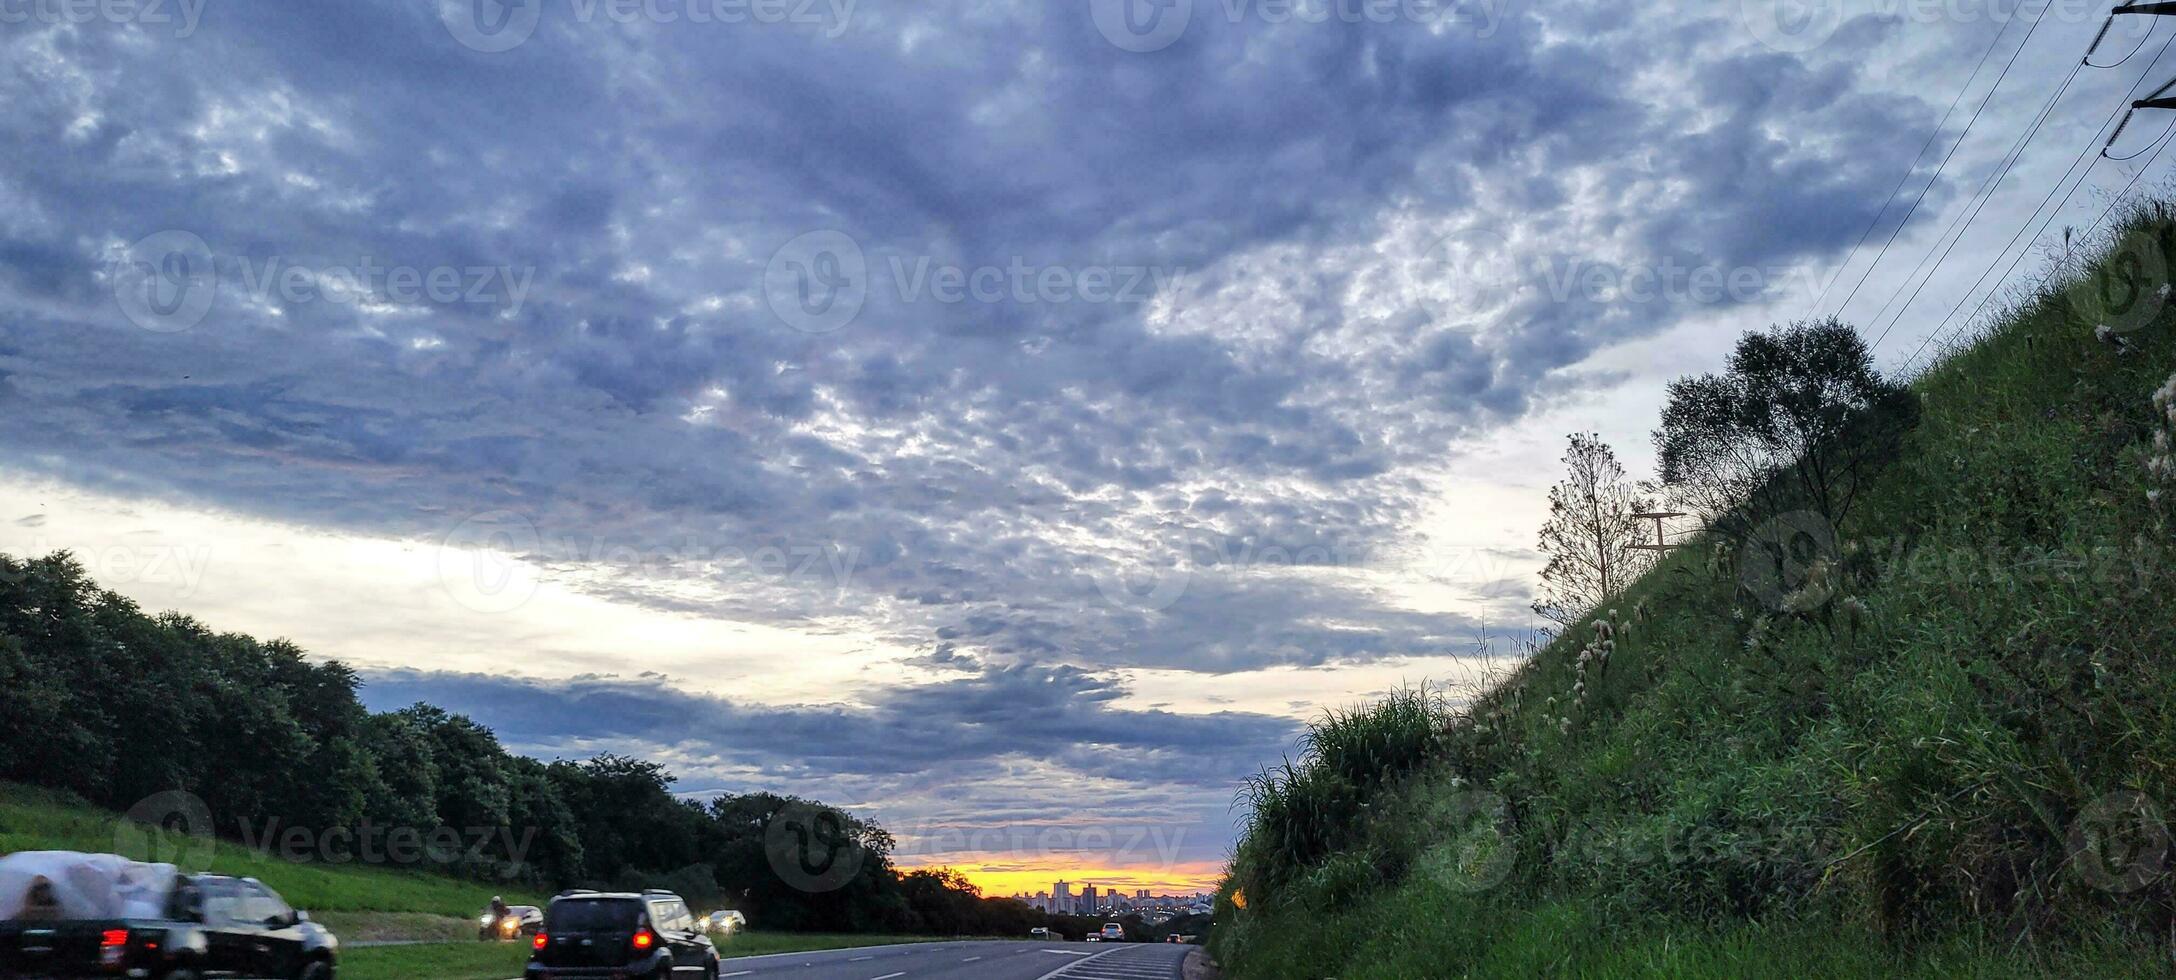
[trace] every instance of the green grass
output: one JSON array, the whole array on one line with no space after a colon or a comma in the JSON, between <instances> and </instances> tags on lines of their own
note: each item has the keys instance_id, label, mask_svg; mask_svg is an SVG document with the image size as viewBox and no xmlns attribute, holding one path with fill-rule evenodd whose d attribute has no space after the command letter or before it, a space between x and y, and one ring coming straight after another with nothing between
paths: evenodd
<instances>
[{"instance_id":1,"label":"green grass","mask_svg":"<svg viewBox=\"0 0 2176 980\"><path fill-rule=\"evenodd\" d=\"M479 926L476 916L455 916L407 912L349 911L320 911L312 912L313 920L323 924L345 943L381 941L473 942Z\"/></svg>"},{"instance_id":2,"label":"green grass","mask_svg":"<svg viewBox=\"0 0 2176 980\"><path fill-rule=\"evenodd\" d=\"M1655 980L1768 977L1880 978L2107 978L2167 976L2166 956L2148 945L2114 940L2044 950L1984 936L1949 936L1918 944L1893 942L1868 931L1806 923L1720 925L1650 920L1611 926L1593 904L1554 903L1510 909L1442 886L1410 884L1377 899L1305 923L1289 920L1253 923L1266 931L1247 938L1249 950L1235 976L1297 980L1333 976L1342 980L1471 977L1651 978Z\"/></svg>"},{"instance_id":3,"label":"green grass","mask_svg":"<svg viewBox=\"0 0 2176 980\"><path fill-rule=\"evenodd\" d=\"M527 961L529 950L524 944L471 942L349 949L342 952L338 974L342 980L409 980L426 977L436 980L502 980L520 976Z\"/></svg>"},{"instance_id":4,"label":"green grass","mask_svg":"<svg viewBox=\"0 0 2176 980\"><path fill-rule=\"evenodd\" d=\"M539 904L534 896L524 897L514 889L418 871L363 865L327 865L296 863L221 840L214 846L206 871L251 876L264 881L296 907L313 912L387 912L463 918L477 914L494 894L503 894L509 902ZM0 782L0 853L27 850L116 851L123 818L58 792Z\"/></svg>"},{"instance_id":5,"label":"green grass","mask_svg":"<svg viewBox=\"0 0 2176 980\"><path fill-rule=\"evenodd\" d=\"M470 942L354 949L343 952L340 976L345 980L411 980L420 976L436 980L501 980L519 976L528 959L529 948L520 944ZM914 942L940 941L937 937L746 932L717 942L721 956L727 958Z\"/></svg>"},{"instance_id":6,"label":"green grass","mask_svg":"<svg viewBox=\"0 0 2176 980\"><path fill-rule=\"evenodd\" d=\"M2176 797L2176 687L2166 680L2176 641L2176 485L2150 504L2148 467L2159 419L2149 397L2176 369L2176 307L2113 343L2094 337L2104 313L2057 285L2034 296L1914 380L1924 416L1842 525L1826 600L1784 608L1739 590L1738 541L1696 537L1614 601L1615 652L1575 696L1578 652L1598 634L1583 622L1460 712L1409 694L1327 718L1292 760L1243 789L1250 820L1234 859L1211 946L1233 976L1591 975L2122 975L2164 963L2176 891L2166 860L2122 881L2098 870L2102 852L2152 855ZM2176 215L2157 207L2134 220L2176 255ZM2128 793L2142 794L2160 810L2145 826L2120 819Z\"/></svg>"}]
</instances>

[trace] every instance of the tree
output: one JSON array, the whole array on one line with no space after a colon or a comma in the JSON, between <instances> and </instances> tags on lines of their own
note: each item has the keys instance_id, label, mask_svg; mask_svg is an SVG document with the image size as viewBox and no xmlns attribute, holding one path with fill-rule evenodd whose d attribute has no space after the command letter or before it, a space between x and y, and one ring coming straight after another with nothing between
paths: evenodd
<instances>
[{"instance_id":1,"label":"tree","mask_svg":"<svg viewBox=\"0 0 2176 980\"><path fill-rule=\"evenodd\" d=\"M1663 485L1713 525L1740 532L1794 507L1815 510L1832 525L1842 521L1875 464L1893 453L1901 436L1917 419L1917 402L1907 387L1883 378L1873 366L1871 352L1853 329L1832 318L1741 336L1724 374L1682 378L1670 384L1661 427L1655 432Z\"/></svg>"},{"instance_id":2,"label":"tree","mask_svg":"<svg viewBox=\"0 0 2176 980\"><path fill-rule=\"evenodd\" d=\"M1540 531L1540 548L1548 557L1533 611L1567 627L1629 583L1651 564L1652 552L1633 547L1641 542L1641 523L1634 515L1646 509L1611 448L1594 434L1573 433L1566 456L1567 476L1550 490L1551 515Z\"/></svg>"},{"instance_id":3,"label":"tree","mask_svg":"<svg viewBox=\"0 0 2176 980\"><path fill-rule=\"evenodd\" d=\"M767 848L769 832L784 810L830 809L812 801L766 793L721 796L705 804L674 795L675 776L661 763L613 755L547 763L511 754L485 725L428 703L374 714L358 700L358 675L342 663L314 659L292 643L219 632L180 613L148 615L126 598L101 588L64 552L27 560L0 554L0 778L69 791L116 810L170 789L200 797L220 832L249 842L289 828L357 831L420 831L433 869L496 881L512 876L529 885L669 886L698 903L729 900L765 927L839 931L907 930L1019 935L1048 919L1016 902L980 897L966 878L947 872L924 872L907 886L890 860L896 840L874 821L839 813L854 874L836 888L811 890L784 877ZM354 850L327 847L326 860L353 860ZM480 845L469 835L495 831Z\"/></svg>"}]
</instances>

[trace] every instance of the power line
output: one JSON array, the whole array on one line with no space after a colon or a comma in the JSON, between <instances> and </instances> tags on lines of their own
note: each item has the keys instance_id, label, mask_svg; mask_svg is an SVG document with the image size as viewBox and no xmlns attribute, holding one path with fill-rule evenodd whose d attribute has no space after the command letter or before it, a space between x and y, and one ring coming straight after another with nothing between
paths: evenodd
<instances>
[{"instance_id":1,"label":"power line","mask_svg":"<svg viewBox=\"0 0 2176 980\"><path fill-rule=\"evenodd\" d=\"M2149 29L2132 51L2126 54L2122 59L2107 65L2093 64L2090 60L2090 51L2086 57L2087 67L2098 69L2110 69L2118 67L2126 63L2141 50L2150 39L2151 30ZM2103 37L2108 28L2112 26L2114 13L2111 13L2102 30ZM2100 38L2095 41L2096 48Z\"/></svg>"},{"instance_id":2,"label":"power line","mask_svg":"<svg viewBox=\"0 0 2176 980\"><path fill-rule=\"evenodd\" d=\"M2115 205L2119 205L2127 194L2130 194L2130 186L2139 184L2139 178L2154 166L2154 161L2161 159L2161 150L2166 150L2169 145L2169 137L2164 132L2159 141L2154 144L2154 154L2146 160L2146 166L2142 166L2134 174L2130 174L2130 181L2124 184L2124 189L2109 200L2109 207L2101 207L2099 216L2093 217L2093 223L2085 233L2085 237L2089 237L2100 228L2100 222L2109 218L2109 211L2115 211ZM1919 354L1937 337L1937 333L1928 333L1925 340L1921 340L1910 356L1904 359L1904 363L1897 367L1897 372L1903 372L1919 359ZM2042 288L2054 279L2054 270L2049 270L2048 277L2044 277L2039 284ZM1971 318L1965 318L1965 322L1958 323L1958 329L1962 329L1971 322ZM1978 309L1974 309L1970 316L1979 316ZM2017 259L2024 259L2025 253L2017 253ZM2014 258L2011 262L2011 269L2018 265ZM2172 126L2168 133L2176 133L2176 126ZM1987 307L1987 301L1980 301L1980 307ZM1988 293L1989 298L1993 298L1993 292ZM2005 277L2008 272L2003 272Z\"/></svg>"},{"instance_id":3,"label":"power line","mask_svg":"<svg viewBox=\"0 0 2176 980\"><path fill-rule=\"evenodd\" d=\"M1992 173L1972 204L1951 224L1954 228L1961 220L1962 228L1935 260L1927 275L1904 302L1882 335L1891 330L1934 276L1999 188L2001 182L2015 165L2032 139L2037 134L2085 63L2082 57L2054 93L2029 128L2020 138L1998 168ZM1893 301L1912 280L1908 277L1889 301ZM1882 311L1877 311L1875 322L1879 320ZM1889 309L1886 302L1881 310Z\"/></svg>"},{"instance_id":4,"label":"power line","mask_svg":"<svg viewBox=\"0 0 2176 980\"><path fill-rule=\"evenodd\" d=\"M2124 187L2096 217L2093 223L2088 229L2085 237L2089 237L2129 193L2143 174L2152 167L2169 144L2169 132L2164 134L2156 143L2151 157L2134 173ZM1900 371L1910 365L1937 335L1931 334L1900 367ZM2049 276L2044 278L2040 284L2044 287L2053 277L2056 270L2051 270ZM2172 126L2170 133L2176 133L2176 126ZM1969 319L1964 323L1970 323Z\"/></svg>"},{"instance_id":5,"label":"power line","mask_svg":"<svg viewBox=\"0 0 2176 980\"><path fill-rule=\"evenodd\" d=\"M1836 310L1837 315L1845 311L1874 268L1878 266L1903 229L1915 214L1927 194L1938 181L1947 164L1953 157L1996 92L2042 22L2042 17L2054 0L2047 0L2036 15L2025 37L2011 54L1996 80L1976 107L1964 130L1946 153L1934 174L1922 188L1904 217L1893 229L1875 258L1862 273L1845 299Z\"/></svg>"},{"instance_id":6,"label":"power line","mask_svg":"<svg viewBox=\"0 0 2176 980\"><path fill-rule=\"evenodd\" d=\"M1841 277L1865 243L1892 201L1899 195L1916 169L1917 164L1936 141L1945 126L2002 39L2016 22L2016 17L2005 20L1988 45L1941 118L1910 162L1891 193L1883 199L1881 206L1870 220L1844 261L1836 269L1807 312L1805 319L1812 319L1819 310L1830 290Z\"/></svg>"},{"instance_id":7,"label":"power line","mask_svg":"<svg viewBox=\"0 0 2176 980\"><path fill-rule=\"evenodd\" d=\"M1977 292L1995 266L2032 224L2033 218L2038 216L2048 203L2078 169L2079 164L2091 160L2069 191L2065 192L2061 203L2042 220L2038 228L2034 229L2025 249L2006 267L1997 283L2006 278L2015 270L2017 264L2031 249L2031 241L2036 241L2047 227L2069 202L2069 198L2083 185L2099 162L2100 156L2093 154L2093 143L2089 140L2061 177L2054 184L2025 222L2011 237L1974 282L1959 298L1932 334L1939 334L1945 330L1958 311L1973 293ZM2172 43L2176 43L2176 34L2172 34L2169 39L2164 41L2154 60L2133 84L2124 99L2128 101L2154 72L2170 49ZM2126 107L2120 102L2110 112L2095 134L2096 140ZM1991 288L1974 312L1966 318L1967 323L1978 316L1996 293ZM1890 331L1885 328L1873 345L1877 348ZM1900 321L1901 316L1891 323L1891 329Z\"/></svg>"},{"instance_id":8,"label":"power line","mask_svg":"<svg viewBox=\"0 0 2176 980\"><path fill-rule=\"evenodd\" d=\"M2033 217L2037 216L2046 203L2068 178L2069 174L2091 149L2090 142L2051 190L2020 229L1996 256L1988 266L1952 307L1941 322L1899 367L1906 370L1930 344L1936 338L1947 332L1950 321L1961 307L1979 287L1993 267L2016 241L2025 228L2031 226ZM2176 122L2172 122L2169 128L2149 146L2154 155L2137 169L2123 188L2096 217L2085 238L2089 239L2109 213L2113 211L2129 193L2146 170L2151 168L2167 145L2170 135L2176 132ZM2092 52L2106 35L2116 16L2122 14L2140 14L2160 16L2176 14L2176 3L2163 2L2145 3L2131 2L2113 9L2083 60L2089 66ZM2037 241L2047 227L2069 202L2069 198L2082 186L2098 162L2097 156L2079 179L2064 196L2063 200L2040 224L2034 231L2030 240L2004 270L2001 279L2007 279L2024 257L2031 252L2031 243ZM2141 108L2176 108L2176 99L2164 98L2172 89L2176 89L2176 78L2156 89L2145 98L2130 102L2132 113ZM2165 42L2153 62L2137 81L2132 84L2126 95L2131 97L2153 72L2167 52L2171 42L2176 42L2176 36ZM1974 310L1959 326L1960 331L1974 321L1992 300L1999 288L1991 287ZM2121 135L2132 117L2127 112L2103 145L2100 157L2108 157L2107 151ZM2059 267L2050 269L2047 275L2042 278L2036 289L2043 289L2063 270ZM2142 149L2126 157L2109 157L2119 161L2133 159L2148 151ZM2116 112L2122 111L2123 106L2119 104L2110 114L2109 119L2113 121ZM1892 329L1900 320L1904 311L1900 310L1897 319L1891 322ZM2106 129L2108 121L2104 121L2101 128ZM2128 61L2131 55L2126 55L2123 61ZM2146 43L2142 39L2139 49Z\"/></svg>"}]
</instances>

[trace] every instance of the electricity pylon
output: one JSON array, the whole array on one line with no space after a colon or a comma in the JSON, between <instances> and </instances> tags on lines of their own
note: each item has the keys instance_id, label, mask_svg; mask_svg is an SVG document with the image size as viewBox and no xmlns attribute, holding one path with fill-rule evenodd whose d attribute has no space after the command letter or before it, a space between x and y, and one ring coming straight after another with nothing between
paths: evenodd
<instances>
[{"instance_id":1,"label":"electricity pylon","mask_svg":"<svg viewBox=\"0 0 2176 980\"><path fill-rule=\"evenodd\" d=\"M2140 109L2176 109L2176 97L2170 94L2176 87L2176 78L2172 78L2141 99L2133 101L2130 109L2104 144L2102 153L2105 157L2107 151L2120 136L2135 112ZM2095 49L2113 24L2115 16L2128 14L2135 15L2160 16L2176 15L2176 2L2127 2L2112 9L2093 45ZM2090 48L2086 56L2089 63L2092 53Z\"/></svg>"}]
</instances>

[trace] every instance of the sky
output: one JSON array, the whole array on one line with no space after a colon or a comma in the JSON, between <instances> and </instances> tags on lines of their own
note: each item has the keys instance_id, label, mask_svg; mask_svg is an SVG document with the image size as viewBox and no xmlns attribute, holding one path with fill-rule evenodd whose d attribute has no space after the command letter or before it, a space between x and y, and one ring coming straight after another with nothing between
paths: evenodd
<instances>
[{"instance_id":1,"label":"sky","mask_svg":"<svg viewBox=\"0 0 2176 980\"><path fill-rule=\"evenodd\" d=\"M1648 4L1449 0L888 3L875 0L421 0L303 5L245 0L0 0L0 552L74 551L110 589L355 665L374 709L428 700L490 725L511 749L549 759L618 751L666 761L690 797L769 789L854 808L895 832L903 865L955 865L994 893L1044 891L1055 878L1160 891L1207 887L1236 839L1238 780L1292 752L1307 719L1400 686L1432 682L1454 699L1514 667L1539 559L1534 543L1568 432L1598 431L1642 477L1666 382L1714 368L1739 332L1835 312L1867 334L1884 369L1910 372L2061 255L2119 195L2160 188L2167 114L2140 113L2104 160L2096 153L2127 97L2176 74L2175 25L2125 17L2081 66L2108 4L1910 0Z\"/></svg>"}]
</instances>

